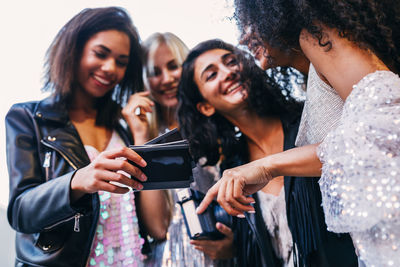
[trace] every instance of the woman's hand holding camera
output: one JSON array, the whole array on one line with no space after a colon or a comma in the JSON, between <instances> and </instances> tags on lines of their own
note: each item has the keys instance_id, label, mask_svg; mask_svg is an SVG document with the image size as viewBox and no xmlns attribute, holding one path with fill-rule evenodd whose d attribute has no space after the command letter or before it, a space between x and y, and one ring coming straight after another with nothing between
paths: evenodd
<instances>
[{"instance_id":1,"label":"woman's hand holding camera","mask_svg":"<svg viewBox=\"0 0 400 267\"><path fill-rule=\"evenodd\" d=\"M71 181L71 198L73 202L85 194L98 192L99 190L122 194L128 192L129 188L118 186L109 182L115 182L136 189L142 189L143 187L141 183L128 177L120 172L121 171L125 172L141 181L146 181L147 179L146 175L138 168L129 163L127 159L143 167L147 164L136 152L126 147L102 152L87 166L77 171Z\"/></svg>"},{"instance_id":2,"label":"woman's hand holding camera","mask_svg":"<svg viewBox=\"0 0 400 267\"><path fill-rule=\"evenodd\" d=\"M218 259L228 259L234 257L234 245L233 241L234 239L234 235L231 229L227 226L219 222L216 225L217 230L226 236L223 239L217 240L191 240L190 243L195 246L195 250L196 249L203 252L207 255L213 260Z\"/></svg>"},{"instance_id":3,"label":"woman's hand holding camera","mask_svg":"<svg viewBox=\"0 0 400 267\"><path fill-rule=\"evenodd\" d=\"M126 106L122 110L122 114L124 118L128 124L132 132L135 141L135 145L140 145L145 143L149 138L149 123L146 116L146 112L153 112L152 107L154 106L154 102L148 98L150 92L146 91L144 92L139 92L131 95Z\"/></svg>"}]
</instances>

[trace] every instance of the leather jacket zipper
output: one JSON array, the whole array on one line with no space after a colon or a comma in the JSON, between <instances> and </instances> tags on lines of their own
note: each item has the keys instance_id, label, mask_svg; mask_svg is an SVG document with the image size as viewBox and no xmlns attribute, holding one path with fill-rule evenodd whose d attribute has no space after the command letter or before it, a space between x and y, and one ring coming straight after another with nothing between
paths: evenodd
<instances>
[{"instance_id":1,"label":"leather jacket zipper","mask_svg":"<svg viewBox=\"0 0 400 267\"><path fill-rule=\"evenodd\" d=\"M41 142L44 145L58 152L76 171L78 169L77 165L68 157L66 153L65 153L60 149L58 148L54 145L49 143L42 139ZM50 162L49 163L50 165Z\"/></svg>"},{"instance_id":2,"label":"leather jacket zipper","mask_svg":"<svg viewBox=\"0 0 400 267\"><path fill-rule=\"evenodd\" d=\"M45 153L45 157L43 165L44 169L45 167L45 171L46 181L50 180L49 179L49 170L51 158L51 152L49 151Z\"/></svg>"},{"instance_id":3,"label":"leather jacket zipper","mask_svg":"<svg viewBox=\"0 0 400 267\"><path fill-rule=\"evenodd\" d=\"M73 219L75 220L74 225L74 232L80 232L80 226L79 221L80 217L84 216L84 215L80 213L77 213L72 216L57 222L49 226L44 228L44 230L50 230L55 227L61 224L71 220Z\"/></svg>"},{"instance_id":4,"label":"leather jacket zipper","mask_svg":"<svg viewBox=\"0 0 400 267\"><path fill-rule=\"evenodd\" d=\"M82 215L83 214L78 213L76 215L75 213L74 219L75 217L74 228L74 232L80 232L80 227L79 220Z\"/></svg>"},{"instance_id":5,"label":"leather jacket zipper","mask_svg":"<svg viewBox=\"0 0 400 267\"><path fill-rule=\"evenodd\" d=\"M74 232L80 232L80 218L84 215L80 213L76 213L71 217L69 217L58 222L50 226L44 228L45 230L49 230L63 223L71 220L74 219ZM50 143L49 143L42 139L41 142L44 145L56 151L76 170L78 169L77 165L68 157L66 153L54 145ZM51 156L51 152L49 151L50 152L46 152L44 161L43 166L46 170L46 182L48 179L48 173L50 165Z\"/></svg>"}]
</instances>

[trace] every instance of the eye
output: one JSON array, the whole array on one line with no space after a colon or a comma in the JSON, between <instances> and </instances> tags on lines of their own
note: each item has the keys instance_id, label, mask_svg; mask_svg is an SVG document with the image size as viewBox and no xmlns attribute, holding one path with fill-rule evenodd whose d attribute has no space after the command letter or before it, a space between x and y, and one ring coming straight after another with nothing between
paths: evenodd
<instances>
[{"instance_id":1,"label":"eye","mask_svg":"<svg viewBox=\"0 0 400 267\"><path fill-rule=\"evenodd\" d=\"M236 57L231 57L233 58L228 59L227 64L227 66L234 66L238 65L238 59L237 61Z\"/></svg>"},{"instance_id":2,"label":"eye","mask_svg":"<svg viewBox=\"0 0 400 267\"><path fill-rule=\"evenodd\" d=\"M168 62L167 67L168 70L175 70L179 68L178 64L175 62L175 60Z\"/></svg>"},{"instance_id":3,"label":"eye","mask_svg":"<svg viewBox=\"0 0 400 267\"><path fill-rule=\"evenodd\" d=\"M213 71L209 71L211 72L207 73L206 77L206 81L209 81L215 78L217 74L217 72Z\"/></svg>"},{"instance_id":4,"label":"eye","mask_svg":"<svg viewBox=\"0 0 400 267\"><path fill-rule=\"evenodd\" d=\"M96 57L100 58L101 59L105 59L107 56L107 54L101 51L99 51L93 50L94 53Z\"/></svg>"},{"instance_id":5,"label":"eye","mask_svg":"<svg viewBox=\"0 0 400 267\"><path fill-rule=\"evenodd\" d=\"M116 63L119 67L123 67L121 68L127 67L128 63L127 61L117 60Z\"/></svg>"},{"instance_id":6,"label":"eye","mask_svg":"<svg viewBox=\"0 0 400 267\"><path fill-rule=\"evenodd\" d=\"M156 77L161 75L161 70L159 68L155 67L154 67L153 71L149 71L148 76L151 77Z\"/></svg>"}]
</instances>

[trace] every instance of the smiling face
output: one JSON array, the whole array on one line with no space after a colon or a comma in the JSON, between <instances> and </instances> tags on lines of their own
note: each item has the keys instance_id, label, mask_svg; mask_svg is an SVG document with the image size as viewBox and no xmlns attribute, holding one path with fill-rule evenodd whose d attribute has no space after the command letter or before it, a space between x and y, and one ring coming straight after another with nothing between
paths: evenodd
<instances>
[{"instance_id":1,"label":"smiling face","mask_svg":"<svg viewBox=\"0 0 400 267\"><path fill-rule=\"evenodd\" d=\"M177 89L178 85L181 75L181 68L177 62L176 58L166 44L161 44L155 51L153 56L154 60L154 66L153 71L149 73L148 79L150 87L150 91L155 101L163 107L175 108L178 103L177 96Z\"/></svg>"},{"instance_id":2,"label":"smiling face","mask_svg":"<svg viewBox=\"0 0 400 267\"><path fill-rule=\"evenodd\" d=\"M199 89L199 90L205 101L201 103L199 103L197 107L201 113L207 116L211 116L216 111L226 114L239 107L248 104L244 101L248 96L248 88L247 84L243 83L240 78L240 65L236 55L227 50L221 49L213 49L204 53L197 58L194 65L194 80Z\"/></svg>"},{"instance_id":3,"label":"smiling face","mask_svg":"<svg viewBox=\"0 0 400 267\"><path fill-rule=\"evenodd\" d=\"M78 83L80 87L89 97L98 98L103 96L117 85L124 77L129 60L130 44L129 38L125 33L115 30L109 30L105 31L99 32L91 37L86 43L83 49L77 76Z\"/></svg>"}]
</instances>

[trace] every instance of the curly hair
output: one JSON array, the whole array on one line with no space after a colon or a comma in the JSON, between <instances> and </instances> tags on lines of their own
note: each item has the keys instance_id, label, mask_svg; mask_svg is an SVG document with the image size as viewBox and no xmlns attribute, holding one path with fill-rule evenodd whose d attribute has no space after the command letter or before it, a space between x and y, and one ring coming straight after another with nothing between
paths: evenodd
<instances>
[{"instance_id":1,"label":"curly hair","mask_svg":"<svg viewBox=\"0 0 400 267\"><path fill-rule=\"evenodd\" d=\"M125 74L121 82L110 92L97 101L96 105L98 112L96 123L113 129L121 117L121 104L125 102L131 94L143 88L142 71L142 52L139 35L129 15L123 8L117 7L107 7L105 8L90 8L84 9L63 26L54 39L47 51L45 65L45 82L43 90L52 92L53 96L68 108L77 85L77 72L84 47L88 40L93 36L101 31L114 30L120 31L126 34L130 40L130 49L129 60Z\"/></svg>"},{"instance_id":2,"label":"curly hair","mask_svg":"<svg viewBox=\"0 0 400 267\"><path fill-rule=\"evenodd\" d=\"M325 46L328 51L331 47L331 43L329 40L325 41L322 26L315 21L317 21L328 27L337 29L340 37L345 38L354 43L363 49L369 49L375 53L393 72L400 73L400 2L397 0L316 0L297 0L295 6L299 13L301 18L300 25L318 39L321 46Z\"/></svg>"},{"instance_id":3,"label":"curly hair","mask_svg":"<svg viewBox=\"0 0 400 267\"><path fill-rule=\"evenodd\" d=\"M217 39L213 39L201 43L191 50L182 67L182 74L178 89L178 99L179 104L177 113L182 135L189 141L192 155L196 161L204 157L206 160L204 165L215 165L223 155L225 160L231 159L239 154L242 159L247 159L247 145L244 138L233 124L220 114L218 112L208 117L199 112L196 105L204 100L194 80L194 69L197 58L206 52L215 49L223 49L231 52L237 55L238 60L242 66L239 74L242 81L250 81L250 90L248 100L249 105L258 115L263 117L272 116L282 117L283 116L297 116L301 113L302 104L295 100L270 77L256 65L252 57L248 54L229 44Z\"/></svg>"},{"instance_id":4,"label":"curly hair","mask_svg":"<svg viewBox=\"0 0 400 267\"><path fill-rule=\"evenodd\" d=\"M241 44L249 47L263 47L265 43L274 48L276 48L286 55L291 55L294 47L296 51L300 51L298 39L294 37L299 35L301 29L293 25L294 14L299 14L291 10L293 8L290 2L284 0L256 1L235 0L235 12L233 17L236 21L240 31L240 36ZM292 92L304 86L307 81L307 73L302 73L290 66L281 66L277 65L276 59L268 53L264 55L267 58L269 66L276 66L269 69L271 77L283 87ZM286 10L286 12L282 12L279 10Z\"/></svg>"},{"instance_id":5,"label":"curly hair","mask_svg":"<svg viewBox=\"0 0 400 267\"><path fill-rule=\"evenodd\" d=\"M299 48L299 38L298 38L301 28L297 21L300 14L296 11L294 3L288 0L234 0L235 12L233 17L236 19L239 29L243 36L248 30L260 37L262 41L267 42L270 46L281 49L283 51L287 51L293 48Z\"/></svg>"},{"instance_id":6,"label":"curly hair","mask_svg":"<svg viewBox=\"0 0 400 267\"><path fill-rule=\"evenodd\" d=\"M284 50L299 47L299 38L301 30L305 29L318 39L320 45L330 49L331 45L330 41L325 41L324 34L321 24L338 30L340 37L345 38L353 42L363 49L371 49L392 71L400 73L400 2L396 0L282 0L235 0L235 17L242 33L249 28L260 36L262 40L273 46Z\"/></svg>"}]
</instances>

